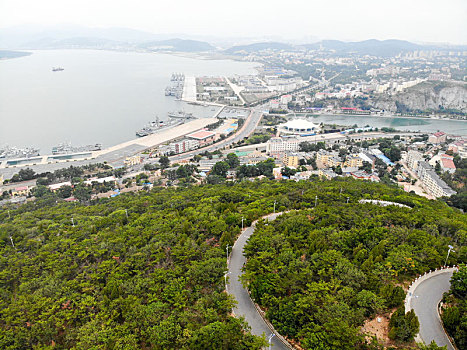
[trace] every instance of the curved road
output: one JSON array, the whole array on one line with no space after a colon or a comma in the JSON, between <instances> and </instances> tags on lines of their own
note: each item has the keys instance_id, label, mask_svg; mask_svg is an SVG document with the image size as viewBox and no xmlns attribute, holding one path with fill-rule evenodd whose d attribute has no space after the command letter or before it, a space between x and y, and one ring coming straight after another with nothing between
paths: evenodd
<instances>
[{"instance_id":1,"label":"curved road","mask_svg":"<svg viewBox=\"0 0 467 350\"><path fill-rule=\"evenodd\" d=\"M212 152L221 149L241 140L246 137L253 133L259 122L262 116L262 109L258 107L251 110L250 115L246 118L244 124L240 130L235 133L224 140L218 142L206 147L204 147L191 151L179 155L171 156L169 158L172 164L182 160L191 158L197 154L203 153L206 151Z\"/></svg>"},{"instance_id":2,"label":"curved road","mask_svg":"<svg viewBox=\"0 0 467 350\"><path fill-rule=\"evenodd\" d=\"M420 330L419 335L422 341L426 344L430 344L433 339L438 346L447 346L447 350L454 350L454 349L445 333L437 310L438 304L442 298L444 292L448 292L450 288L450 278L452 277L453 271L448 270L442 273L436 274L420 283L414 291L409 303L409 307L413 309L418 317L420 324Z\"/></svg>"},{"instance_id":3,"label":"curved road","mask_svg":"<svg viewBox=\"0 0 467 350\"><path fill-rule=\"evenodd\" d=\"M272 332L261 316L260 316L253 303L246 288L245 289L239 279L242 272L241 270L246 260L243 254L243 249L248 239L254 231L256 222L254 222L251 226L245 229L238 238L232 249L228 265L229 277L227 288L228 293L234 296L238 303L234 310L235 316L243 316L251 328L252 334L260 336L265 335L266 339L269 337ZM272 339L273 349L278 350L278 349L285 350L290 349L275 336ZM272 220L282 213L277 213L266 216L265 219Z\"/></svg>"}]
</instances>

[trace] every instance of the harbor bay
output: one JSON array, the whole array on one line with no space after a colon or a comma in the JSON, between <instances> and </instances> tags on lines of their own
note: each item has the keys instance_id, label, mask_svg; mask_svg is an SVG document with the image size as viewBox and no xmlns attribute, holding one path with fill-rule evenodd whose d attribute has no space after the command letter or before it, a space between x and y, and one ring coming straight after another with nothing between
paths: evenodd
<instances>
[{"instance_id":1,"label":"harbor bay","mask_svg":"<svg viewBox=\"0 0 467 350\"><path fill-rule=\"evenodd\" d=\"M467 121L451 119L438 119L415 117L397 117L383 116L351 115L332 115L323 114L319 115L307 115L307 118L311 121L315 123L333 124L347 126L359 125L357 127L364 127L368 125L371 127L380 128L393 128L402 131L430 133L441 131L454 135L467 136Z\"/></svg>"},{"instance_id":2,"label":"harbor bay","mask_svg":"<svg viewBox=\"0 0 467 350\"><path fill-rule=\"evenodd\" d=\"M105 147L113 146L136 138L135 132L157 118L167 121L169 112L182 110L199 118L212 117L219 108L192 105L166 96L164 92L173 72L179 72L191 76L216 75L254 74L256 63L249 63L226 60L207 60L160 54L87 50L40 50L32 51L32 55L0 62L0 146L9 145L23 148L30 147L38 148L41 154L50 154L53 147L63 142L70 142L76 146L100 143ZM62 67L63 71L52 71L53 67Z\"/></svg>"}]
</instances>

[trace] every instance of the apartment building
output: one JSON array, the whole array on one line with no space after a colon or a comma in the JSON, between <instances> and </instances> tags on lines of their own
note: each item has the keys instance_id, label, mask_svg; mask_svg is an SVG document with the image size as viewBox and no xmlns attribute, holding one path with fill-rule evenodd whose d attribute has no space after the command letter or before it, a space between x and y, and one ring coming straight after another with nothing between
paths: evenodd
<instances>
[{"instance_id":1,"label":"apartment building","mask_svg":"<svg viewBox=\"0 0 467 350\"><path fill-rule=\"evenodd\" d=\"M407 154L407 159L406 159L408 167L413 170L416 171L418 166L419 161L422 161L423 159L423 155L419 152L418 151L410 150Z\"/></svg>"},{"instance_id":2,"label":"apartment building","mask_svg":"<svg viewBox=\"0 0 467 350\"><path fill-rule=\"evenodd\" d=\"M277 137L272 137L266 144L266 149L267 153L271 155L276 155L288 151L295 152L299 150L299 145L300 141L295 137L289 137L285 138Z\"/></svg>"}]
</instances>

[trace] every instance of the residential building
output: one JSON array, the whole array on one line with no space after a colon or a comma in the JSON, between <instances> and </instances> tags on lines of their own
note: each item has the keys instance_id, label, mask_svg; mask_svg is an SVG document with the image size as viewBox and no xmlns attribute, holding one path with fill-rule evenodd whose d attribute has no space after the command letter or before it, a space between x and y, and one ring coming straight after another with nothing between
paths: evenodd
<instances>
[{"instance_id":1,"label":"residential building","mask_svg":"<svg viewBox=\"0 0 467 350\"><path fill-rule=\"evenodd\" d=\"M423 160L423 156L420 152L412 150L411 150L409 151L408 151L406 160L407 162L407 166L411 169L415 171L417 170L418 165L419 161L421 161Z\"/></svg>"},{"instance_id":2,"label":"residential building","mask_svg":"<svg viewBox=\"0 0 467 350\"><path fill-rule=\"evenodd\" d=\"M330 180L338 176L332 169L320 169L318 173L320 175L318 176L324 177L329 180Z\"/></svg>"},{"instance_id":3,"label":"residential building","mask_svg":"<svg viewBox=\"0 0 467 350\"><path fill-rule=\"evenodd\" d=\"M15 188L12 191L12 196L27 196L30 192L30 188L27 186L23 186Z\"/></svg>"},{"instance_id":4,"label":"residential building","mask_svg":"<svg viewBox=\"0 0 467 350\"><path fill-rule=\"evenodd\" d=\"M441 169L450 173L454 173L456 171L456 167L453 161L453 157L445 154L442 154L440 157L440 161Z\"/></svg>"},{"instance_id":5,"label":"residential building","mask_svg":"<svg viewBox=\"0 0 467 350\"><path fill-rule=\"evenodd\" d=\"M450 196L457 193L451 189L443 180L439 178L435 171L430 169L430 170L426 171L425 175L422 179L423 185L426 190L435 197Z\"/></svg>"},{"instance_id":6,"label":"residential building","mask_svg":"<svg viewBox=\"0 0 467 350\"><path fill-rule=\"evenodd\" d=\"M56 192L58 190L62 187L67 186L72 187L72 183L69 181L65 182L63 182L55 184L48 185L49 190L53 191L51 192Z\"/></svg>"},{"instance_id":7,"label":"residential building","mask_svg":"<svg viewBox=\"0 0 467 350\"><path fill-rule=\"evenodd\" d=\"M199 140L195 139L184 139L182 140L177 142L173 142L169 144L170 148L170 151L176 154L183 153L193 149L198 148L200 144Z\"/></svg>"},{"instance_id":8,"label":"residential building","mask_svg":"<svg viewBox=\"0 0 467 350\"><path fill-rule=\"evenodd\" d=\"M429 136L428 141L430 143L436 144L440 144L446 142L447 135L443 132L437 132Z\"/></svg>"},{"instance_id":9,"label":"residential building","mask_svg":"<svg viewBox=\"0 0 467 350\"><path fill-rule=\"evenodd\" d=\"M116 180L117 179L113 176L107 176L109 177L99 178L92 178L86 181L83 182L88 185L92 185L95 181L96 182L100 184L101 184L105 182L107 183L111 182L115 182Z\"/></svg>"},{"instance_id":10,"label":"residential building","mask_svg":"<svg viewBox=\"0 0 467 350\"><path fill-rule=\"evenodd\" d=\"M417 171L417 176L422 180L425 175L426 175L427 171L432 170L432 168L430 164L428 162L424 161L420 161L418 162Z\"/></svg>"},{"instance_id":11,"label":"residential building","mask_svg":"<svg viewBox=\"0 0 467 350\"><path fill-rule=\"evenodd\" d=\"M357 155L350 155L348 156L347 156L345 161L343 165L345 167L361 167L363 164L363 160Z\"/></svg>"},{"instance_id":12,"label":"residential building","mask_svg":"<svg viewBox=\"0 0 467 350\"><path fill-rule=\"evenodd\" d=\"M299 163L299 159L298 155L294 154L290 152L285 152L283 157L282 160L284 166L289 167L294 167L294 168L298 167Z\"/></svg>"},{"instance_id":13,"label":"residential building","mask_svg":"<svg viewBox=\"0 0 467 350\"><path fill-rule=\"evenodd\" d=\"M356 179L365 180L375 182L379 182L379 180L380 180L378 176L374 174L369 174L364 171L357 171L349 173L351 176Z\"/></svg>"},{"instance_id":14,"label":"residential building","mask_svg":"<svg viewBox=\"0 0 467 350\"><path fill-rule=\"evenodd\" d=\"M266 146L266 150L268 154L275 155L286 151L290 151L294 152L299 150L299 145L300 141L295 137L290 137L284 138L278 137L274 137L267 141Z\"/></svg>"},{"instance_id":15,"label":"residential building","mask_svg":"<svg viewBox=\"0 0 467 350\"><path fill-rule=\"evenodd\" d=\"M341 158L337 156L330 156L332 157L328 157L328 161L326 165L326 166L331 167L335 167L342 166L343 164L342 158Z\"/></svg>"},{"instance_id":16,"label":"residential building","mask_svg":"<svg viewBox=\"0 0 467 350\"><path fill-rule=\"evenodd\" d=\"M290 102L292 101L292 95L282 95L280 99L280 103L286 105Z\"/></svg>"},{"instance_id":17,"label":"residential building","mask_svg":"<svg viewBox=\"0 0 467 350\"><path fill-rule=\"evenodd\" d=\"M141 156L137 155L134 156L126 158L124 162L125 166L132 166L137 165L142 163L143 159Z\"/></svg>"}]
</instances>

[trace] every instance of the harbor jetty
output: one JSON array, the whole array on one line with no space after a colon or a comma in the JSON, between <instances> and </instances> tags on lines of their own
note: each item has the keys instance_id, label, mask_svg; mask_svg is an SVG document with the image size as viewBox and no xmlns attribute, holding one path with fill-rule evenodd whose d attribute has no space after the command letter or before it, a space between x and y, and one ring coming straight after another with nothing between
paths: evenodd
<instances>
[{"instance_id":1,"label":"harbor jetty","mask_svg":"<svg viewBox=\"0 0 467 350\"><path fill-rule=\"evenodd\" d=\"M9 179L23 167L28 167L39 173L50 171L51 172L64 167L85 165L93 163L107 163L113 166L122 166L126 158L169 141L186 135L199 130L217 121L217 118L201 118L190 121L178 126L165 130L161 132L138 138L109 147L98 151L55 155L44 155L28 158L0 160L0 175L3 175L5 179Z\"/></svg>"}]
</instances>

